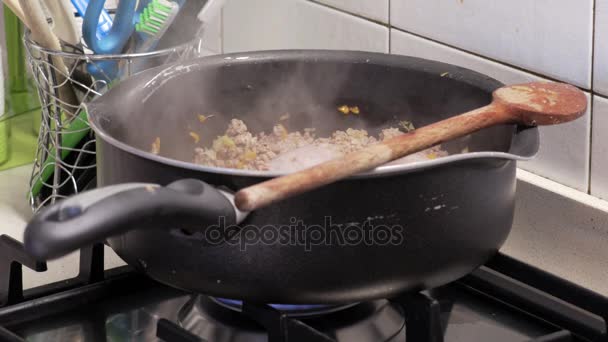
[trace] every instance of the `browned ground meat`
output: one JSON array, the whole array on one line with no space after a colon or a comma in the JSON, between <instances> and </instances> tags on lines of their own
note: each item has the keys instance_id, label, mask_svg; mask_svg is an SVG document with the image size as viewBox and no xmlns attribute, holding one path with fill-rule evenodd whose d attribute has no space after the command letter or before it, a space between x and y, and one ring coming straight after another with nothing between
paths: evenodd
<instances>
[{"instance_id":1,"label":"browned ground meat","mask_svg":"<svg viewBox=\"0 0 608 342\"><path fill-rule=\"evenodd\" d=\"M224 135L217 137L213 142L211 147L204 148L196 147L195 152L195 163L210 166L255 170L270 170L269 162L281 155L307 145L331 146L341 154L353 152L369 145L404 133L397 128L383 129L378 138L368 135L368 131L349 128L344 131L335 131L331 137L322 138L314 136L314 129L306 129L301 132L288 132L283 125L278 124L273 127L272 133L267 134L263 132L255 136L249 132L243 120L232 119ZM447 155L446 152L437 147L417 153L402 160L404 162L431 159Z\"/></svg>"}]
</instances>

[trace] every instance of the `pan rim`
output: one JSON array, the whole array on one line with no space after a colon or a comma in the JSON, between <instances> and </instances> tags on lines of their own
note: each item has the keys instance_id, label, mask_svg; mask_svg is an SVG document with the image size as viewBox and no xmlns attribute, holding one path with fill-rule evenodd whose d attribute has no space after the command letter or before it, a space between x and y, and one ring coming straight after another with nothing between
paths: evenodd
<instances>
[{"instance_id":1,"label":"pan rim","mask_svg":"<svg viewBox=\"0 0 608 342\"><path fill-rule=\"evenodd\" d=\"M461 80L472 84L480 89L492 91L504 84L490 77L469 69L445 63L409 56L395 55L361 51L337 50L266 50L268 51L245 52L202 57L193 60L204 60L212 62L219 62L228 60L232 63L249 62L253 59L258 60L281 57L294 58L305 56L312 59L335 59L365 62L388 64L406 61L420 64L431 72L439 70L443 73L447 72ZM345 179L362 179L410 173L465 161L483 159L525 161L533 159L538 152L539 147L537 142L528 154L517 154L508 152L490 151L471 152L451 155L427 161L420 161L404 164L380 166L374 169L351 176ZM95 119L90 118L89 104L85 104L85 109L89 117L89 124L98 138L103 140L113 146L133 155L159 163L171 166L194 171L214 174L245 177L270 178L286 175L286 172L247 170L206 166L162 156L134 147L115 138L98 125ZM532 130L538 141L538 128L525 126L513 125L515 131ZM151 70L165 71L169 68L193 62L191 61L162 66ZM514 132L509 151L512 151L514 141L519 137ZM150 72L149 70L134 76L134 79Z\"/></svg>"}]
</instances>

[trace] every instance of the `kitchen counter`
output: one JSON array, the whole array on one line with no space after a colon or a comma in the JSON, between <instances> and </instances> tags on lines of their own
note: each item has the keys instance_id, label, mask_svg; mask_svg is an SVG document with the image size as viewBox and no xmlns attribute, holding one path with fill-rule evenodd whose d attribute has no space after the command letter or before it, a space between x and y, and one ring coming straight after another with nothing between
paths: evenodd
<instances>
[{"instance_id":1,"label":"kitchen counter","mask_svg":"<svg viewBox=\"0 0 608 342\"><path fill-rule=\"evenodd\" d=\"M32 166L24 166L0 172L0 216L2 219L0 223L0 233L16 237L17 233L21 233L26 220L31 216L31 210L26 199L26 193Z\"/></svg>"},{"instance_id":2,"label":"kitchen counter","mask_svg":"<svg viewBox=\"0 0 608 342\"><path fill-rule=\"evenodd\" d=\"M608 296L608 227L608 202L520 169L517 174L518 178L516 210L512 231L506 243L501 250L504 253L604 295Z\"/></svg>"},{"instance_id":3,"label":"kitchen counter","mask_svg":"<svg viewBox=\"0 0 608 342\"><path fill-rule=\"evenodd\" d=\"M583 286L608 296L608 282L606 282L606 272L608 266L608 202L593 197L519 169L516 213L512 232L502 251L507 254ZM0 172L0 232L22 241L24 225L32 214L25 197L31 170L30 165ZM78 264L78 252L48 263L49 271L38 274L28 269L24 275L24 284L26 288L73 277L77 274ZM125 264L110 248L106 247L106 269Z\"/></svg>"}]
</instances>

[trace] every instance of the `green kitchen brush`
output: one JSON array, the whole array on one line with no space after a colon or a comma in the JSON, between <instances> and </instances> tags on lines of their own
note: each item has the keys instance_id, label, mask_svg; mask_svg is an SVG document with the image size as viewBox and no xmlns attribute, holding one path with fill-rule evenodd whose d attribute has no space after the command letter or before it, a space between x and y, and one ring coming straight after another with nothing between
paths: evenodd
<instances>
[{"instance_id":1,"label":"green kitchen brush","mask_svg":"<svg viewBox=\"0 0 608 342\"><path fill-rule=\"evenodd\" d=\"M67 157L75 146L85 138L90 133L86 111L83 110L75 117L71 123L64 128L61 134L62 138L61 158L63 159ZM34 182L31 191L31 195L34 197L38 196L44 185L54 173L54 169L56 150L55 148L51 148L46 159L41 167L41 172Z\"/></svg>"},{"instance_id":2,"label":"green kitchen brush","mask_svg":"<svg viewBox=\"0 0 608 342\"><path fill-rule=\"evenodd\" d=\"M148 52L155 48L159 41L176 18L180 8L180 4L176 2L168 0L151 0L149 4L142 10L139 16L139 20L136 26L136 31L140 34L139 36L141 40L138 47L136 49L137 52Z\"/></svg>"}]
</instances>

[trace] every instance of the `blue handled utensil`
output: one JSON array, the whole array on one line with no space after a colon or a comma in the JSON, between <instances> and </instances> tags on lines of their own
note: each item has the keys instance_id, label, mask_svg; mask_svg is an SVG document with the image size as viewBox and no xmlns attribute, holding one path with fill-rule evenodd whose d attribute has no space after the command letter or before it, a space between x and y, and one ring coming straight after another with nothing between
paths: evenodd
<instances>
[{"instance_id":1,"label":"blue handled utensil","mask_svg":"<svg viewBox=\"0 0 608 342\"><path fill-rule=\"evenodd\" d=\"M110 84L119 77L119 66L118 61L114 60L98 60L87 64L87 69L88 73L92 75L95 80L100 81L105 81L106 84Z\"/></svg>"},{"instance_id":2,"label":"blue handled utensil","mask_svg":"<svg viewBox=\"0 0 608 342\"><path fill-rule=\"evenodd\" d=\"M137 6L137 0L120 0L114 19L109 30L105 29L106 33L102 38L98 37L98 32L103 20L105 0L87 0L82 29L83 39L91 50L97 54L116 54L121 53L134 31L134 25ZM119 71L117 61L107 60L109 61L98 61L87 65L88 72L97 80L101 80L110 83L117 78Z\"/></svg>"},{"instance_id":3,"label":"blue handled utensil","mask_svg":"<svg viewBox=\"0 0 608 342\"><path fill-rule=\"evenodd\" d=\"M109 32L105 37L99 38L96 35L100 20L100 16L104 10L105 0L90 0L85 12L82 29L83 38L87 44L89 48L97 54L116 54L121 52L134 31L134 17L136 13L137 0L120 0L117 10Z\"/></svg>"},{"instance_id":4,"label":"blue handled utensil","mask_svg":"<svg viewBox=\"0 0 608 342\"><path fill-rule=\"evenodd\" d=\"M99 18L98 25L96 29L96 35L98 39L105 37L109 33L112 26L112 19L107 11L103 9ZM71 0L72 4L80 16L84 18L89 2L89 0Z\"/></svg>"}]
</instances>

